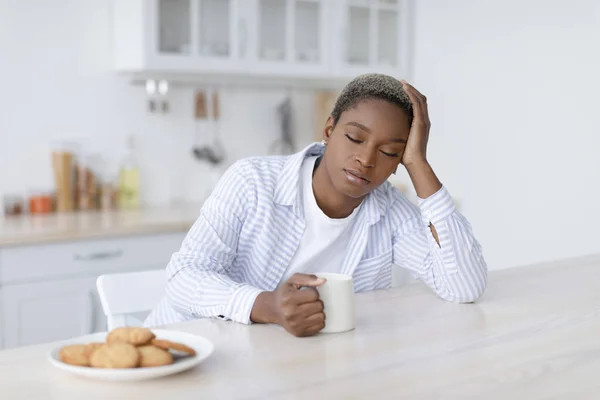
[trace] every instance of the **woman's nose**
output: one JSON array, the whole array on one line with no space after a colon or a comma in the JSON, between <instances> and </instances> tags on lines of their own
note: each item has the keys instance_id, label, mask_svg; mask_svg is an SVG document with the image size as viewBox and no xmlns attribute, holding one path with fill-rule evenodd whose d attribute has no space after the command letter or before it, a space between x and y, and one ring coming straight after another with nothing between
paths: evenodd
<instances>
[{"instance_id":1,"label":"woman's nose","mask_svg":"<svg viewBox=\"0 0 600 400\"><path fill-rule=\"evenodd\" d=\"M376 149L373 149L369 147L366 147L357 153L356 158L363 168L371 168L373 167L375 163L376 153Z\"/></svg>"}]
</instances>

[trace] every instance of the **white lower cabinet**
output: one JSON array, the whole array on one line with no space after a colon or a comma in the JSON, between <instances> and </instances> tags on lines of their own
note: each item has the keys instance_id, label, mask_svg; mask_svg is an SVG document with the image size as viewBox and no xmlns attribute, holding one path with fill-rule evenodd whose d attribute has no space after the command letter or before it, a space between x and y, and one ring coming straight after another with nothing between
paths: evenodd
<instances>
[{"instance_id":1,"label":"white lower cabinet","mask_svg":"<svg viewBox=\"0 0 600 400\"><path fill-rule=\"evenodd\" d=\"M66 339L95 332L106 330L106 321L96 288L96 279L102 274L166 268L172 254L178 251L186 233L173 233L76 241L15 247L0 248L0 348L11 348ZM132 297L144 294L131 293Z\"/></svg>"},{"instance_id":2,"label":"white lower cabinet","mask_svg":"<svg viewBox=\"0 0 600 400\"><path fill-rule=\"evenodd\" d=\"M95 278L70 279L8 286L0 288L0 302L2 317L2 335L5 348L10 348L65 339L105 329L105 319L100 305L95 286Z\"/></svg>"}]
</instances>

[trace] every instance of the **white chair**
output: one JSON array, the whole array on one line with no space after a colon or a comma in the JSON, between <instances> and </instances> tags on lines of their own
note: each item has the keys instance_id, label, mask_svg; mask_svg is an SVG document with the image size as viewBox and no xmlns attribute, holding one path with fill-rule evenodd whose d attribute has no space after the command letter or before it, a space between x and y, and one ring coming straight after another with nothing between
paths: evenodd
<instances>
[{"instance_id":1,"label":"white chair","mask_svg":"<svg viewBox=\"0 0 600 400\"><path fill-rule=\"evenodd\" d=\"M143 322L130 314L150 311L156 306L164 294L166 285L166 270L155 270L125 273L108 274L99 276L96 282L102 307L107 319L107 326L109 331L115 328L125 326L142 326Z\"/></svg>"}]
</instances>

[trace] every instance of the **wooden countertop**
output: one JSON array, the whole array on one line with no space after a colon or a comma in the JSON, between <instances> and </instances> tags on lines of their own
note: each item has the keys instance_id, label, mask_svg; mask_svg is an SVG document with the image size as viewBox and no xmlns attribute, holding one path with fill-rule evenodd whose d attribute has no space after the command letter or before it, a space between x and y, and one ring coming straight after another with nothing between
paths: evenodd
<instances>
[{"instance_id":1,"label":"wooden countertop","mask_svg":"<svg viewBox=\"0 0 600 400\"><path fill-rule=\"evenodd\" d=\"M136 211L79 212L44 215L29 215L0 218L0 247L38 244L54 242L140 234L153 234L177 232L186 232L199 216L201 204L186 204L181 206L144 208Z\"/></svg>"},{"instance_id":2,"label":"wooden countertop","mask_svg":"<svg viewBox=\"0 0 600 400\"><path fill-rule=\"evenodd\" d=\"M287 399L378 399L383 398L456 399L596 399L600 388L598 373L600 367L600 260L596 259L490 271L488 291L476 304L453 304L442 301L421 284L357 295L357 329L343 334L321 334L311 338L297 339L274 325L245 325L208 319L173 325L166 327L204 336L215 343L215 353L197 368L175 376L137 383L108 383L75 377L53 367L46 359L47 352L57 344L50 344L0 351L0 393L7 398L114 399L196 399L200 398Z\"/></svg>"}]
</instances>

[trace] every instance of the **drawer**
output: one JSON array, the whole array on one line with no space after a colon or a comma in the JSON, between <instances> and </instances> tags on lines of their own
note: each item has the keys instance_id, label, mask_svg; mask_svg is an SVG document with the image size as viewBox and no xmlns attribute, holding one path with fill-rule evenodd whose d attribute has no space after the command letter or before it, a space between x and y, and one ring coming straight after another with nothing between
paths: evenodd
<instances>
[{"instance_id":1,"label":"drawer","mask_svg":"<svg viewBox=\"0 0 600 400\"><path fill-rule=\"evenodd\" d=\"M106 239L77 241L39 245L4 248L0 249L0 285L69 276L95 276L109 272L125 272L131 270L158 268L166 267L173 253L178 251L186 233L170 233L168 234L137 236L130 236Z\"/></svg>"}]
</instances>

